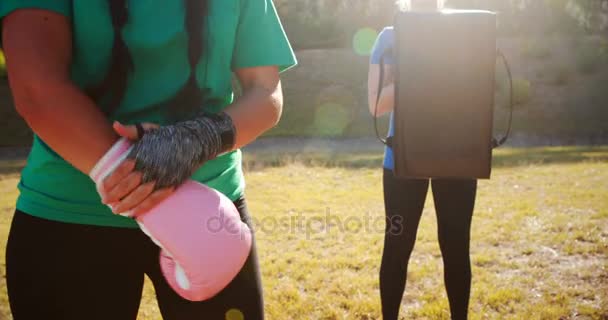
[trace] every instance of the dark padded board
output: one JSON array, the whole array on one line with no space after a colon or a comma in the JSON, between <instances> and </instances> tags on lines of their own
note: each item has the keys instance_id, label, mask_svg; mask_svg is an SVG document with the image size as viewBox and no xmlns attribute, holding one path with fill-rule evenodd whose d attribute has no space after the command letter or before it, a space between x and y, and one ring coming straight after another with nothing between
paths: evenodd
<instances>
[{"instance_id":1,"label":"dark padded board","mask_svg":"<svg viewBox=\"0 0 608 320\"><path fill-rule=\"evenodd\" d=\"M423 13L405 12L397 15L395 26L396 46L395 53L397 61L396 78L395 135L393 142L396 175L400 177L423 178L489 178L491 171L493 113L495 86L496 46L496 14L485 11L445 11L440 13Z\"/></svg>"}]
</instances>

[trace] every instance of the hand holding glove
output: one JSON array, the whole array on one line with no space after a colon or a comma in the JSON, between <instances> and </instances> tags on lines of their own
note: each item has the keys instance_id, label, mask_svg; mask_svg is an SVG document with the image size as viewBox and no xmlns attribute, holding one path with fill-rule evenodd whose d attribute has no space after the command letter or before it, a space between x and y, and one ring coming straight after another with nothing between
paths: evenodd
<instances>
[{"instance_id":1,"label":"hand holding glove","mask_svg":"<svg viewBox=\"0 0 608 320\"><path fill-rule=\"evenodd\" d=\"M177 187L192 175L194 171L206 162L232 149L234 145L235 129L230 116L223 112L219 114L208 115L151 130L146 133L134 146L127 159L135 160L135 170L142 173L142 183L155 182L155 188L160 189Z\"/></svg>"},{"instance_id":2,"label":"hand holding glove","mask_svg":"<svg viewBox=\"0 0 608 320\"><path fill-rule=\"evenodd\" d=\"M111 206L115 213L131 211L136 215L148 210L170 195L174 189L188 179L193 173L197 169L207 161L222 153L230 150L234 147L235 135L235 129L231 119L227 114L222 113L215 115L206 115L193 119L162 127L150 124L146 124L135 126L126 126L116 123L113 128L122 136L136 141L127 158L109 177L105 179L100 190L103 202ZM146 135L141 136L144 130Z\"/></svg>"}]
</instances>

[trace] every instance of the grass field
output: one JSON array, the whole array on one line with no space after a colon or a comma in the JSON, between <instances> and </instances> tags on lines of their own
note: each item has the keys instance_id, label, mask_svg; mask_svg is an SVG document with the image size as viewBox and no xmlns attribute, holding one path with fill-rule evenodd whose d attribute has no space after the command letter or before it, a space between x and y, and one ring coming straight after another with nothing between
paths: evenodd
<instances>
[{"instance_id":1,"label":"grass field","mask_svg":"<svg viewBox=\"0 0 608 320\"><path fill-rule=\"evenodd\" d=\"M481 181L472 229L472 256L474 276L471 303L471 319L608 319L608 147L585 148L563 147L564 148L508 149L497 152L492 181ZM384 228L380 166L381 154L320 154L302 155L246 154L246 163L250 208L254 218L262 267L267 319L380 319L378 273ZM402 311L403 319L448 319L447 302L443 286L441 257L437 242L433 204L429 196L413 256ZM16 195L16 186L21 161L4 161L0 166L0 247L3 251ZM143 299L139 319L160 319L152 290L148 285ZM9 318L4 277L0 281L0 315ZM303 217L299 225L288 225L292 217ZM0 254L0 263L4 264L4 256ZM332 223L324 224L326 217Z\"/></svg>"}]
</instances>

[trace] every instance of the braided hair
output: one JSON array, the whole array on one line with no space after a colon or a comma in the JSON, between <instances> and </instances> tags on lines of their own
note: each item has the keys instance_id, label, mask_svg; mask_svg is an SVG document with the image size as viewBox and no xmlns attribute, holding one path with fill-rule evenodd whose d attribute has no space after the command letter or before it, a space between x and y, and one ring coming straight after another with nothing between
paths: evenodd
<instances>
[{"instance_id":1,"label":"braided hair","mask_svg":"<svg viewBox=\"0 0 608 320\"><path fill-rule=\"evenodd\" d=\"M122 31L129 19L127 0L108 0L114 34L114 39L109 70L101 82L87 90L90 96L96 101L103 97L108 96L109 102L103 111L108 115L112 114L120 104L124 97L126 92L129 74L133 71L134 66L132 57L122 35ZM190 75L184 87L173 97L162 103L170 114L176 117L183 116L194 113L204 103L205 95L198 86L196 76L196 66L200 60L204 49L204 41L203 32L208 12L208 0L183 0L185 9L185 27L188 34L188 58L190 66Z\"/></svg>"}]
</instances>

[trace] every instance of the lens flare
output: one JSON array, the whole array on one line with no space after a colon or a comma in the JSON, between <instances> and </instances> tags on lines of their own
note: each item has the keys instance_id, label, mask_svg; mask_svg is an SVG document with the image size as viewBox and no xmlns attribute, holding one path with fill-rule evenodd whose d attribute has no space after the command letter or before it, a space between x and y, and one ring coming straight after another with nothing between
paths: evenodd
<instances>
[{"instance_id":1,"label":"lens flare","mask_svg":"<svg viewBox=\"0 0 608 320\"><path fill-rule=\"evenodd\" d=\"M338 136L342 135L349 124L351 120L351 116L349 110L339 103L331 102L320 104L316 110L314 122L311 129L315 135L324 136Z\"/></svg>"},{"instance_id":2,"label":"lens flare","mask_svg":"<svg viewBox=\"0 0 608 320\"><path fill-rule=\"evenodd\" d=\"M372 50L376 39L378 35L377 31L371 28L360 28L354 35L353 38L353 48L356 54L363 56L369 56Z\"/></svg>"},{"instance_id":3,"label":"lens flare","mask_svg":"<svg viewBox=\"0 0 608 320\"><path fill-rule=\"evenodd\" d=\"M245 319L244 315L240 310L236 309L231 309L227 311L225 315L225 320L243 320Z\"/></svg>"}]
</instances>

